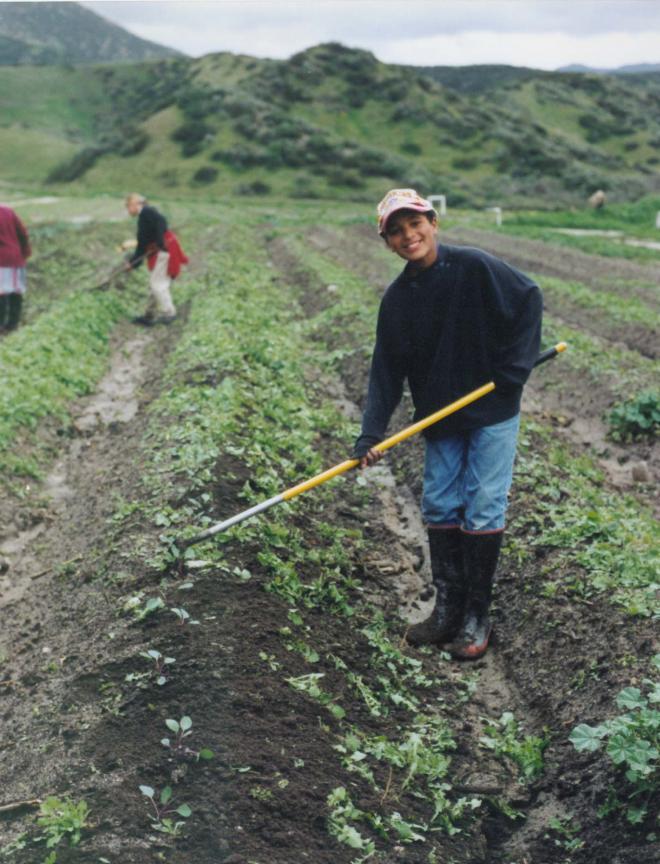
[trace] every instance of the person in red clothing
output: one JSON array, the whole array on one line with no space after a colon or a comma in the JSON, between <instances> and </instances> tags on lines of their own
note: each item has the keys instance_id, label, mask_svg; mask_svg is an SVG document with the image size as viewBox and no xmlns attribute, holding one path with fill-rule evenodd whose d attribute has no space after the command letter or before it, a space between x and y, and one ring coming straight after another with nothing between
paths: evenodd
<instances>
[{"instance_id":1,"label":"person in red clothing","mask_svg":"<svg viewBox=\"0 0 660 864\"><path fill-rule=\"evenodd\" d=\"M130 216L137 217L137 244L135 250L126 263L126 269L135 269L146 258L149 271L149 281L150 295L145 313L135 318L132 322L145 326L161 323L168 324L175 320L177 313L171 297L171 281L178 275L181 265L188 261L179 244L175 234L169 230L164 216L155 208L148 204L144 196L132 192L125 200L126 208Z\"/></svg>"},{"instance_id":2,"label":"person in red clothing","mask_svg":"<svg viewBox=\"0 0 660 864\"><path fill-rule=\"evenodd\" d=\"M8 206L0 204L0 332L7 332L15 329L20 321L23 297L26 289L26 262L32 253L27 230L17 214Z\"/></svg>"}]
</instances>

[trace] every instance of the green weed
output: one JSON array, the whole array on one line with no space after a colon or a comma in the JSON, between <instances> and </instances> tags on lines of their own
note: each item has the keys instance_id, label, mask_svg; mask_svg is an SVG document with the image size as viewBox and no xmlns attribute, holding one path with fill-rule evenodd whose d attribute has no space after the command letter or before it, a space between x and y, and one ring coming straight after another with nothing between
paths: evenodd
<instances>
[{"instance_id":1,"label":"green weed","mask_svg":"<svg viewBox=\"0 0 660 864\"><path fill-rule=\"evenodd\" d=\"M498 720L487 722L484 727L484 733L480 738L480 743L498 756L504 756L512 760L520 770L520 782L530 782L542 775L544 767L543 753L550 741L547 737L532 736L522 736L520 726L511 712L504 712Z\"/></svg>"},{"instance_id":2,"label":"green weed","mask_svg":"<svg viewBox=\"0 0 660 864\"><path fill-rule=\"evenodd\" d=\"M51 849L59 844L65 837L71 846L75 846L80 843L82 832L88 823L89 809L87 803L83 800L76 803L68 799L61 799L53 795L44 800L40 806L40 815L37 820L37 824L45 830L46 846Z\"/></svg>"},{"instance_id":3,"label":"green weed","mask_svg":"<svg viewBox=\"0 0 660 864\"><path fill-rule=\"evenodd\" d=\"M652 391L646 391L614 407L609 413L608 420L611 437L617 441L632 441L640 439L657 437L660 432L660 393Z\"/></svg>"},{"instance_id":4,"label":"green weed","mask_svg":"<svg viewBox=\"0 0 660 864\"><path fill-rule=\"evenodd\" d=\"M569 737L577 752L596 752L602 748L615 766L623 769L631 790L622 804L614 794L600 812L621 807L625 812L628 820L635 825L642 822L647 815L648 803L660 788L660 711L656 707L660 701L660 682L646 680L646 696L638 687L628 687L619 693L615 703L624 712L595 726L580 724L574 728ZM660 670L660 655L654 655L655 670Z\"/></svg>"}]
</instances>

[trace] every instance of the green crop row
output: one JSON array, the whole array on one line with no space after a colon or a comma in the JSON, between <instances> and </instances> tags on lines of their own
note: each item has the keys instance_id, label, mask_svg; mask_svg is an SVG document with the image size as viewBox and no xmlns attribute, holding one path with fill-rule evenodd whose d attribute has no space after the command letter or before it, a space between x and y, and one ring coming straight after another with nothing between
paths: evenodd
<instances>
[{"instance_id":1,"label":"green crop row","mask_svg":"<svg viewBox=\"0 0 660 864\"><path fill-rule=\"evenodd\" d=\"M544 320L544 341L554 344L560 341L567 341L569 348L560 361L583 373L585 380L593 382L594 386L604 388L620 401L628 399L632 393L651 390L656 386L660 369L660 362L640 356L637 352L613 346L596 336L559 322L552 315L545 315Z\"/></svg>"},{"instance_id":2,"label":"green crop row","mask_svg":"<svg viewBox=\"0 0 660 864\"><path fill-rule=\"evenodd\" d=\"M75 398L92 392L106 368L109 354L108 341L113 327L121 317L127 314L127 300L121 294L78 291L69 294L28 327L22 328L0 342L0 366L5 370L2 390L0 394L0 471L38 476L45 457L33 451L38 438L38 427L47 417L67 423L69 403Z\"/></svg>"},{"instance_id":3,"label":"green crop row","mask_svg":"<svg viewBox=\"0 0 660 864\"><path fill-rule=\"evenodd\" d=\"M513 524L514 531L531 546L543 546L555 552L552 559L552 571L562 583L550 581L546 589L553 594L567 592L582 600L597 594L605 595L631 615L656 616L660 613L657 596L660 567L660 531L652 513L645 510L634 498L609 491L602 486L602 474L588 456L574 457L565 446L555 440L551 430L528 421L521 437L516 473L517 493L520 499L520 511Z\"/></svg>"},{"instance_id":4,"label":"green crop row","mask_svg":"<svg viewBox=\"0 0 660 864\"><path fill-rule=\"evenodd\" d=\"M610 320L613 324L628 323L639 324L652 328L660 326L660 317L652 308L633 297L605 291L597 291L577 282L571 282L547 276L535 276L537 282L543 286L544 292L558 300L561 307L561 300L565 299L583 308L592 310L600 315L602 320Z\"/></svg>"}]
</instances>

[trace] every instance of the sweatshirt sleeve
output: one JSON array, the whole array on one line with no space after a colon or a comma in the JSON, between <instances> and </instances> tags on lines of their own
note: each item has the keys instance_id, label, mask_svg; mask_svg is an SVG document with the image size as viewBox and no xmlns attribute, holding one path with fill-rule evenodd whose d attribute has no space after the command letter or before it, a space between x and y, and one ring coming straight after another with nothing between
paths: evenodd
<instances>
[{"instance_id":1,"label":"sweatshirt sleeve","mask_svg":"<svg viewBox=\"0 0 660 864\"><path fill-rule=\"evenodd\" d=\"M494 259L488 262L487 271L488 308L493 317L493 322L491 351L493 380L498 388L504 390L523 386L530 374L538 355L540 346L543 302L540 288L532 279L504 262Z\"/></svg>"},{"instance_id":2,"label":"sweatshirt sleeve","mask_svg":"<svg viewBox=\"0 0 660 864\"><path fill-rule=\"evenodd\" d=\"M386 311L382 303L378 320L376 341L371 364L366 405L363 416L361 433L354 446L354 458L362 458L372 446L383 440L390 419L402 396L405 373L401 356L388 332Z\"/></svg>"}]
</instances>

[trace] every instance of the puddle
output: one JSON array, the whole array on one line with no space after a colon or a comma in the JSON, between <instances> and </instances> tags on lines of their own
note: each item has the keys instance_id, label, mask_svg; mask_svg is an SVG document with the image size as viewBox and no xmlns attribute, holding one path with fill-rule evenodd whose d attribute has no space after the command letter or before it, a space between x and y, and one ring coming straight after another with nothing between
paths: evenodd
<instances>
[{"instance_id":1,"label":"puddle","mask_svg":"<svg viewBox=\"0 0 660 864\"><path fill-rule=\"evenodd\" d=\"M591 236L614 237L624 237L624 232L620 230L588 229L568 228L554 228L553 231L571 236Z\"/></svg>"},{"instance_id":2,"label":"puddle","mask_svg":"<svg viewBox=\"0 0 660 864\"><path fill-rule=\"evenodd\" d=\"M626 245L651 249L660 251L660 242L654 241L647 241L632 239L626 239L625 242Z\"/></svg>"},{"instance_id":3,"label":"puddle","mask_svg":"<svg viewBox=\"0 0 660 864\"><path fill-rule=\"evenodd\" d=\"M650 249L660 251L660 241L643 240L625 237L624 232L620 230L588 229L558 228L553 228L554 232L570 236L588 236L613 238L618 240L622 240L625 245Z\"/></svg>"},{"instance_id":4,"label":"puddle","mask_svg":"<svg viewBox=\"0 0 660 864\"><path fill-rule=\"evenodd\" d=\"M127 423L136 415L139 405L136 391L144 375L143 352L148 340L146 336L141 334L123 345L113 358L110 369L99 385L97 392L86 402L84 410L74 421L75 428L80 432L91 433L101 424L108 425L115 423Z\"/></svg>"},{"instance_id":5,"label":"puddle","mask_svg":"<svg viewBox=\"0 0 660 864\"><path fill-rule=\"evenodd\" d=\"M50 204L55 203L59 200L57 197L49 196L23 199L13 202L8 202L6 206L15 207L31 204Z\"/></svg>"}]
</instances>

